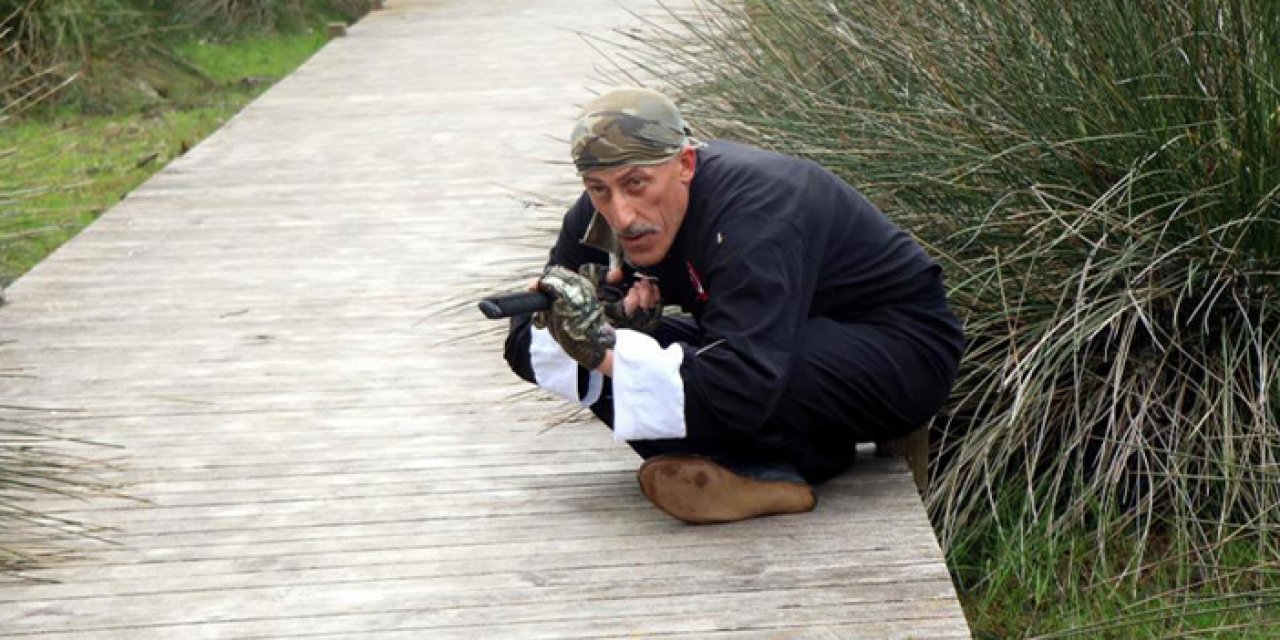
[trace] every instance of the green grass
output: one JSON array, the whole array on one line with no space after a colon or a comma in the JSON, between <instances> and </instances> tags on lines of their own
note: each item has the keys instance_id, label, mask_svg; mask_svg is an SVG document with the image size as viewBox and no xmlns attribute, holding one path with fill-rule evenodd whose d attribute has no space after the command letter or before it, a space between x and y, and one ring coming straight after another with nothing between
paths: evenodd
<instances>
[{"instance_id":1,"label":"green grass","mask_svg":"<svg viewBox=\"0 0 1280 640\"><path fill-rule=\"evenodd\" d=\"M1280 562L1264 541L1242 536L1220 546L1213 555L1178 554L1167 534L1155 532L1140 546L1131 539L1119 538L1108 543L1109 557L1098 560L1099 541L1088 532L1052 536L1048 531L1019 529L1014 525L950 551L951 569L963 587L960 597L976 639L1037 638L1084 638L1153 639L1193 637L1258 639L1280 637L1280 607L1275 596L1280 592ZM998 519L1011 524L1019 519L1010 513ZM1158 559L1151 560L1150 548L1159 550Z\"/></svg>"},{"instance_id":2,"label":"green grass","mask_svg":"<svg viewBox=\"0 0 1280 640\"><path fill-rule=\"evenodd\" d=\"M61 245L159 169L206 137L273 83L292 71L323 45L327 38L316 29L307 32L248 36L225 44L193 40L180 45L177 50L207 77L206 82L193 78L167 88L169 94L126 114L88 116L68 106L38 111L0 125L0 194L15 194L0 206L0 285L12 281Z\"/></svg>"},{"instance_id":3,"label":"green grass","mask_svg":"<svg viewBox=\"0 0 1280 640\"><path fill-rule=\"evenodd\" d=\"M177 49L180 55L194 63L213 80L223 83L242 83L246 80L263 79L277 80L297 67L327 41L327 37L319 28L300 33L254 35L243 37L230 44L197 40L188 41Z\"/></svg>"}]
</instances>

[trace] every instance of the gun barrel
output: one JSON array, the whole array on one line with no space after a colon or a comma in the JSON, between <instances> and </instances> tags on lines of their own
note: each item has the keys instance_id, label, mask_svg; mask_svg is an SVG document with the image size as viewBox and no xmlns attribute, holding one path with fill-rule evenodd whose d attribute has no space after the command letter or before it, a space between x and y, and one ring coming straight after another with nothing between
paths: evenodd
<instances>
[{"instance_id":1,"label":"gun barrel","mask_svg":"<svg viewBox=\"0 0 1280 640\"><path fill-rule=\"evenodd\" d=\"M479 302L479 307L482 313L489 319L500 319L548 309L550 308L551 301L548 296L540 292L521 292L490 297L483 299Z\"/></svg>"}]
</instances>

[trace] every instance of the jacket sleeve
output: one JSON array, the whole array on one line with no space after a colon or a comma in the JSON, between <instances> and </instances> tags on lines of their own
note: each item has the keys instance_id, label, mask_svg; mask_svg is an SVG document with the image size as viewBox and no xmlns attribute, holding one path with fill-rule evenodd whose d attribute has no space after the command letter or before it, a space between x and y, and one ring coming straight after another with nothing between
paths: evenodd
<instances>
[{"instance_id":1,"label":"jacket sleeve","mask_svg":"<svg viewBox=\"0 0 1280 640\"><path fill-rule=\"evenodd\" d=\"M525 381L536 384L536 376L532 367L530 352L532 318L530 314L510 317L510 324L504 347L504 357L512 371Z\"/></svg>"}]
</instances>

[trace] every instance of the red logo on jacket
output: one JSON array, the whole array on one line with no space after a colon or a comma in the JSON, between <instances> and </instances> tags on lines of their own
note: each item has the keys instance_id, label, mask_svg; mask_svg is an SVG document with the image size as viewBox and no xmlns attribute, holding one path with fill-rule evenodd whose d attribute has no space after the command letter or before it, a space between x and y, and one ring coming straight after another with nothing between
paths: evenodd
<instances>
[{"instance_id":1,"label":"red logo on jacket","mask_svg":"<svg viewBox=\"0 0 1280 640\"><path fill-rule=\"evenodd\" d=\"M705 290L699 274L693 265L691 261L686 261L686 264L690 281L696 295L696 300L701 303L707 302L709 296Z\"/></svg>"}]
</instances>

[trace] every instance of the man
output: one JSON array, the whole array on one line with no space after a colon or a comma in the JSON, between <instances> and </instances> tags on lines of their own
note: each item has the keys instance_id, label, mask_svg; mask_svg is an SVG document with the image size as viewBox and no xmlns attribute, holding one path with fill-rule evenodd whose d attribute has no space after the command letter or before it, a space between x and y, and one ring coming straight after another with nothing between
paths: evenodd
<instances>
[{"instance_id":1,"label":"man","mask_svg":"<svg viewBox=\"0 0 1280 640\"><path fill-rule=\"evenodd\" d=\"M912 240L850 186L814 163L728 142L697 142L674 105L658 92L631 88L612 91L587 104L572 133L572 156L586 190L568 212L543 277L533 285L554 299L550 311L513 319L505 357L519 376L587 406L646 460L637 475L646 498L672 516L691 523L721 522L814 509L812 485L844 472L854 462L856 442L892 440L921 426L946 402L964 344L961 325L947 308L940 267ZM679 306L688 316L661 317L662 306Z\"/></svg>"}]
</instances>

